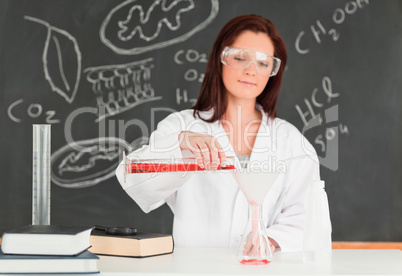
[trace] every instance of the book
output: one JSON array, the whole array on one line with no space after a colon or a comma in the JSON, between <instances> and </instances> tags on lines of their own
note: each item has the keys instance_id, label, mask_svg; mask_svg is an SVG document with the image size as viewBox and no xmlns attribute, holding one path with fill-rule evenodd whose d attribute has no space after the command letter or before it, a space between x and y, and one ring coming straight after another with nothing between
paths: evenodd
<instances>
[{"instance_id":1,"label":"book","mask_svg":"<svg viewBox=\"0 0 402 276\"><path fill-rule=\"evenodd\" d=\"M16 255L4 254L0 249L0 274L21 273L19 274L47 273L45 274L54 273L66 273L73 274L71 273L84 274L92 274L99 273L98 264L99 257L89 251L85 251L79 255L73 256L38 255Z\"/></svg>"},{"instance_id":2,"label":"book","mask_svg":"<svg viewBox=\"0 0 402 276\"><path fill-rule=\"evenodd\" d=\"M168 234L146 233L138 233L134 235L125 236L121 235L111 235L107 234L103 231L94 229L91 234L90 239L91 248L89 250L93 253L101 255L106 255L130 257L147 257L152 256L172 253L174 248L174 243L172 235Z\"/></svg>"},{"instance_id":3,"label":"book","mask_svg":"<svg viewBox=\"0 0 402 276\"><path fill-rule=\"evenodd\" d=\"M42 255L77 255L85 251L90 247L89 238L93 227L79 226L38 225L29 225L23 227L17 228L10 231L6 231L2 236L1 249L4 254Z\"/></svg>"}]
</instances>

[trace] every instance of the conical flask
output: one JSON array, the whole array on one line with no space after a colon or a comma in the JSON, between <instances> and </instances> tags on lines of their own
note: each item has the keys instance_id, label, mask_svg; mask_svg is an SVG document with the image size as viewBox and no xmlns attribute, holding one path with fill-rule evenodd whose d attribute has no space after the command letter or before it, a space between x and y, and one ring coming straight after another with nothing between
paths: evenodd
<instances>
[{"instance_id":1,"label":"conical flask","mask_svg":"<svg viewBox=\"0 0 402 276\"><path fill-rule=\"evenodd\" d=\"M250 264L254 265L267 264L272 260L272 252L264 223L262 217L262 204L265 197L273 185L279 173L266 172L261 169L252 168L254 169L240 170L236 170L234 175L236 180L248 202L248 221L245 228L237 255L238 260L243 264Z\"/></svg>"},{"instance_id":2,"label":"conical flask","mask_svg":"<svg viewBox=\"0 0 402 276\"><path fill-rule=\"evenodd\" d=\"M251 265L268 264L272 258L272 254L268 237L266 232L266 228L263 223L262 216L262 205L256 202L249 201L248 221L245 230L243 234L242 239L237 255L238 260L243 264L253 264Z\"/></svg>"}]
</instances>

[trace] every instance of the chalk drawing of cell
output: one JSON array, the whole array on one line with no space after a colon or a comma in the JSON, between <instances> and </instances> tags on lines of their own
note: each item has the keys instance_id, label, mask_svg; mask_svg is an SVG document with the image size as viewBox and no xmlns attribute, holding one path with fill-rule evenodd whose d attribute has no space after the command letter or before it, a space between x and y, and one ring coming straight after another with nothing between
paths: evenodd
<instances>
[{"instance_id":1,"label":"chalk drawing of cell","mask_svg":"<svg viewBox=\"0 0 402 276\"><path fill-rule=\"evenodd\" d=\"M216 16L219 9L219 5L218 0L157 0L153 1L147 0L128 0L112 9L103 22L100 29L100 37L102 42L116 53L123 55L134 55L169 46L186 40L209 25Z\"/></svg>"},{"instance_id":2,"label":"chalk drawing of cell","mask_svg":"<svg viewBox=\"0 0 402 276\"><path fill-rule=\"evenodd\" d=\"M52 182L59 186L66 188L83 188L93 186L115 176L115 171L120 161L123 151L130 152L133 150L133 146L129 144L124 140L117 137L101 137L85 140L75 141L74 143L66 145L54 152L51 157L52 161L52 171L51 176ZM139 145L133 145L136 147Z\"/></svg>"}]
</instances>

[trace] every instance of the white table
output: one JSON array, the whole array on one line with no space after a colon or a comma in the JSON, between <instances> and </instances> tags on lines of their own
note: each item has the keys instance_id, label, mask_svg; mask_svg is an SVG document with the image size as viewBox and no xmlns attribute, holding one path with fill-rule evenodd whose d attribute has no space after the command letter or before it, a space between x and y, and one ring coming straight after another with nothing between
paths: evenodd
<instances>
[{"instance_id":1,"label":"white table","mask_svg":"<svg viewBox=\"0 0 402 276\"><path fill-rule=\"evenodd\" d=\"M175 248L174 254L144 258L126 258L106 256L101 256L98 265L102 275L147 275L151 276L158 275L253 275L257 274L274 275L393 275L402 275L402 251L398 250L333 250L331 264L325 265L305 264L302 260L302 252L288 253L275 253L272 262L266 265L243 265L238 262L236 258L236 250L230 249L212 248Z\"/></svg>"}]
</instances>

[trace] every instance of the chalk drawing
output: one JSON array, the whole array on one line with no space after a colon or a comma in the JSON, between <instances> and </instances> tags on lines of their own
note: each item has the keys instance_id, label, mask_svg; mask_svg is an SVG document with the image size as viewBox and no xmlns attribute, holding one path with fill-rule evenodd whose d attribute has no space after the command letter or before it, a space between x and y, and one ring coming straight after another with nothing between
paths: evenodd
<instances>
[{"instance_id":1,"label":"chalk drawing","mask_svg":"<svg viewBox=\"0 0 402 276\"><path fill-rule=\"evenodd\" d=\"M174 1L168 6L166 5L166 1L155 1L151 6L145 14L143 8L137 5L133 6L130 10L126 20L124 21L120 21L119 25L121 29L118 33L118 37L123 41L127 41L131 39L138 33L140 38L148 42L153 40L159 36L161 29L164 23L170 30L174 31L178 30L181 26L180 18L180 14L192 10L195 6L193 1L186 1L188 3L187 7L179 8L178 2L184 3L185 1ZM175 18L174 22L170 22L169 18L164 18L158 21L156 29L152 35L150 36L145 35L141 26L146 24L150 21L150 16L154 10L156 6L160 6L161 10L166 13L170 12L174 7L178 7ZM131 33L128 26L131 21L136 19L134 14L137 9L140 15L139 20L141 25L137 25L134 28Z\"/></svg>"},{"instance_id":2,"label":"chalk drawing","mask_svg":"<svg viewBox=\"0 0 402 276\"><path fill-rule=\"evenodd\" d=\"M59 186L67 188L83 188L95 185L114 176L115 169L119 163L123 151L131 152L134 148L122 139L115 137L102 137L85 140L76 141L74 145L66 145L52 154L52 181Z\"/></svg>"},{"instance_id":3,"label":"chalk drawing","mask_svg":"<svg viewBox=\"0 0 402 276\"><path fill-rule=\"evenodd\" d=\"M315 128L320 128L321 133L315 136L313 144L317 149L317 153L325 153L325 156L319 156L320 165L325 167L333 171L337 171L339 167L339 161L339 135L344 134L349 135L349 127L338 121L339 115L339 105L333 102L340 97L340 93L333 90L331 78L328 76L323 76L321 83L321 89L315 87L311 93L311 97L304 98L304 103L307 108L302 108L301 105L296 104L295 108L304 124L302 133L305 135Z\"/></svg>"},{"instance_id":4,"label":"chalk drawing","mask_svg":"<svg viewBox=\"0 0 402 276\"><path fill-rule=\"evenodd\" d=\"M310 42L315 41L316 44L321 44L323 39L326 37L330 38L332 41L337 42L340 38L340 32L335 25L340 25L344 23L347 16L351 16L360 10L367 7L369 4L369 0L356 0L347 2L343 8L336 8L333 12L332 16L332 20L336 27L329 26L325 26L321 21L317 19L315 23L310 26L310 32L300 31L295 41L295 48L298 53L303 55L310 53L310 48L305 46L300 46L303 44L313 44ZM307 43L301 43L302 41L306 40Z\"/></svg>"},{"instance_id":5,"label":"chalk drawing","mask_svg":"<svg viewBox=\"0 0 402 276\"><path fill-rule=\"evenodd\" d=\"M47 33L42 58L44 71L46 80L49 82L52 90L62 96L70 104L73 102L77 92L80 80L81 72L81 62L82 56L76 39L66 31L50 25L49 23L40 19L29 16L24 16L24 19L44 25L47 29ZM64 60L76 66L76 72L74 78L69 81L65 73L65 67ZM54 70L54 71L49 70L49 64L50 62L58 64L58 71ZM57 57L56 61L50 61L49 59L52 55L54 50ZM60 44L60 40L67 41L70 45ZM66 50L69 46L75 51L62 51L62 48Z\"/></svg>"},{"instance_id":6,"label":"chalk drawing","mask_svg":"<svg viewBox=\"0 0 402 276\"><path fill-rule=\"evenodd\" d=\"M216 16L219 9L219 5L218 0L212 0L208 1L202 0L156 0L149 6L150 1L141 0L128 0L113 8L102 23L100 30L100 37L102 42L116 53L124 55L132 55L139 54L153 50L163 48L186 40L209 25ZM202 22L196 22L200 12L208 3L211 7L210 12ZM158 38L162 32L170 38L159 42ZM184 18L190 19L183 25Z\"/></svg>"},{"instance_id":7,"label":"chalk drawing","mask_svg":"<svg viewBox=\"0 0 402 276\"><path fill-rule=\"evenodd\" d=\"M143 103L162 99L162 96L155 96L155 92L151 85L151 69L155 66L152 64L153 58L132 62L127 64L113 65L85 68L86 80L92 84L92 90L97 97L97 102L98 110L106 111L99 114L96 122L121 113Z\"/></svg>"},{"instance_id":8,"label":"chalk drawing","mask_svg":"<svg viewBox=\"0 0 402 276\"><path fill-rule=\"evenodd\" d=\"M24 99L20 99L10 104L10 105L7 110L7 114L9 118L13 121L17 123L21 123L22 119L14 115L13 111L19 107L20 111L26 109L26 114L31 118L37 118L41 117L41 118L45 117L45 122L48 124L53 124L60 123L60 119L55 118L56 116L56 111L54 110L43 110L43 106L41 104L37 103L30 103L27 107L26 105L21 107L21 106L24 102Z\"/></svg>"}]
</instances>

